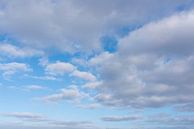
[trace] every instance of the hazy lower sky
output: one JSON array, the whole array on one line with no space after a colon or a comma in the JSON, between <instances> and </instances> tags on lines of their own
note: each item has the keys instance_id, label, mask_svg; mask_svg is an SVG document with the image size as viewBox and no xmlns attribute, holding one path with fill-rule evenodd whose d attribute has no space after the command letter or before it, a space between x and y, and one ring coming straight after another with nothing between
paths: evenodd
<instances>
[{"instance_id":1,"label":"hazy lower sky","mask_svg":"<svg viewBox=\"0 0 194 129\"><path fill-rule=\"evenodd\" d=\"M0 129L194 129L194 0L0 0Z\"/></svg>"}]
</instances>

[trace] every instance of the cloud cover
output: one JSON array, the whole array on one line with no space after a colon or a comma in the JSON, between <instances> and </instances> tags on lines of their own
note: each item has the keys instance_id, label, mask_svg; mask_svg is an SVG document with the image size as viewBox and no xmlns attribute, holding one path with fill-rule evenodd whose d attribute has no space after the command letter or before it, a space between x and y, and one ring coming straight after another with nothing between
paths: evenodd
<instances>
[{"instance_id":1,"label":"cloud cover","mask_svg":"<svg viewBox=\"0 0 194 129\"><path fill-rule=\"evenodd\" d=\"M192 9L191 11L180 13L158 21L150 23L130 33L119 41L118 50L115 54L107 53L100 54L99 56L93 58L90 62L98 67L103 83L99 88L100 94L95 97L98 101L110 106L122 106L143 108L144 107L158 107L170 105L192 103L194 98L193 93L194 91L192 78L194 77L192 67L194 62L193 53L193 42L194 40L192 35L194 28L194 12Z\"/></svg>"},{"instance_id":2,"label":"cloud cover","mask_svg":"<svg viewBox=\"0 0 194 129\"><path fill-rule=\"evenodd\" d=\"M139 1L141 0L127 0L101 1L103 0L92 2L87 0L83 3L78 0L55 1L51 0L41 0L43 1L33 0L30 1L26 0L12 1L1 0L0 15L0 32L3 33L12 35L15 38L21 41L22 43L32 47L39 48L56 48L60 50L65 50L70 52L75 51L86 50L90 49L94 50L100 48L99 44L100 38L104 35L108 33L113 34L120 28L127 26L130 24L142 24L151 20L161 17L169 15L178 7L182 5L188 5L192 0L179 0L175 1L167 0L161 1L159 6L157 1L153 0Z\"/></svg>"},{"instance_id":3,"label":"cloud cover","mask_svg":"<svg viewBox=\"0 0 194 129\"><path fill-rule=\"evenodd\" d=\"M180 115L186 112L193 113L194 93L193 81L194 73L193 69L194 59L193 47L194 15L192 0L164 0L159 2L155 0L121 0L93 1L85 0L83 3L78 0L68 0L64 1L52 0L19 0L15 1L0 0L0 41L0 71L3 76L1 80L3 87L7 76L13 77L13 80L5 82L8 84L12 81L16 84L24 86L29 90L38 90L35 92L28 92L30 97L39 98L44 101L39 102L33 100L33 107L38 107L45 111L50 110L50 104L43 102L55 102L55 110L60 110L59 116L67 109L76 115L80 115L78 111L82 110L84 112L80 118L76 117L76 119L82 119L86 117L89 119L93 119L103 125L109 124L110 128L120 123L127 123L124 129L128 129L131 121L138 124L133 128L138 129L191 129L193 125L193 117ZM27 124L16 124L15 128L33 128L75 129L79 128L86 129L100 129L93 125L92 126L90 121L54 121L43 116L36 115L29 113L8 113L7 117L26 120ZM172 116L159 117L154 117L155 120L145 119L141 119L135 116L117 115L121 112L132 111L137 110L146 116L153 111L165 111L172 107L176 109L170 112ZM118 49L114 51L103 50L102 41L104 36L112 37L117 40L116 46L111 46ZM51 90L37 91L43 88L42 84L48 88L54 85ZM18 80L17 75L24 75L29 74L30 70L32 75L28 75L24 78ZM22 93L18 93L15 95L24 95L19 98L32 100ZM9 128L11 124L0 124L0 127ZM0 93L0 101L5 99L4 92L2 97ZM99 118L100 122L93 117L100 114ZM149 122L153 122L157 125L148 126ZM53 126L44 126L46 121ZM33 82L33 84L26 85L26 81ZM40 126L36 121L40 121L44 122ZM104 109L108 108L107 114L104 114ZM6 97L11 102L18 98L17 97L12 100ZM31 122L34 121L34 125L27 125ZM0 87L8 93L6 88ZM173 116L176 113L181 116ZM72 104L77 108L72 108ZM95 112L90 112L91 108ZM53 112L47 112L49 115ZM92 113L91 117L88 112Z\"/></svg>"}]
</instances>

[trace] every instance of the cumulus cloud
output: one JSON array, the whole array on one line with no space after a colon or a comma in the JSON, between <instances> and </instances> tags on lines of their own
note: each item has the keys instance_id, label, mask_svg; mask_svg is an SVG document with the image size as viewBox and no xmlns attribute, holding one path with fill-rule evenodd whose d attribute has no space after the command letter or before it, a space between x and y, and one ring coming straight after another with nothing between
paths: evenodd
<instances>
[{"instance_id":1,"label":"cumulus cloud","mask_svg":"<svg viewBox=\"0 0 194 129\"><path fill-rule=\"evenodd\" d=\"M1 51L0 55L12 57L29 57L37 55L43 55L43 52L42 51L34 50L36 49L26 48L20 48L16 46L10 44L4 43L0 43L0 51Z\"/></svg>"},{"instance_id":2,"label":"cumulus cloud","mask_svg":"<svg viewBox=\"0 0 194 129\"><path fill-rule=\"evenodd\" d=\"M72 101L75 102L79 101L84 98L87 97L87 94L83 92L80 91L77 87L73 86L69 87L71 88L67 88L61 89L59 93L53 94L43 97L42 96L42 100L50 102L56 102L62 100Z\"/></svg>"},{"instance_id":3,"label":"cumulus cloud","mask_svg":"<svg viewBox=\"0 0 194 129\"><path fill-rule=\"evenodd\" d=\"M56 63L52 63L47 65L45 69L46 72L51 75L64 75L65 73L69 73L73 71L73 69L74 71L76 67L74 65L70 64L71 63L57 61Z\"/></svg>"},{"instance_id":4,"label":"cumulus cloud","mask_svg":"<svg viewBox=\"0 0 194 129\"><path fill-rule=\"evenodd\" d=\"M28 65L23 63L12 62L10 63L0 63L0 71L2 71L3 76L6 76L4 77L12 75L18 72L23 72L21 73L25 72L23 73L31 71L31 69Z\"/></svg>"},{"instance_id":5,"label":"cumulus cloud","mask_svg":"<svg viewBox=\"0 0 194 129\"><path fill-rule=\"evenodd\" d=\"M103 83L99 87L99 94L95 97L97 101L106 105L113 106L136 107L140 108L149 107L159 107L169 105L193 103L193 94L194 90L193 85L193 78L194 76L192 67L194 62L193 48L193 38L192 34L194 29L194 10L189 10L191 11L179 13L161 20L147 24L141 28L132 32L127 36L120 40L118 46L118 50L115 54L103 53L90 60L91 65L96 66Z\"/></svg>"},{"instance_id":6,"label":"cumulus cloud","mask_svg":"<svg viewBox=\"0 0 194 129\"><path fill-rule=\"evenodd\" d=\"M157 22L153 22L133 32L128 36L120 40L119 51L127 56L129 55L146 54L154 54L167 55L171 56L174 55L179 56L188 55L192 54L193 48L193 42L192 44L193 39L192 35L194 26L193 22L194 18L194 11L192 10L188 12L183 12L179 14L169 17Z\"/></svg>"},{"instance_id":7,"label":"cumulus cloud","mask_svg":"<svg viewBox=\"0 0 194 129\"><path fill-rule=\"evenodd\" d=\"M58 61L54 63L50 63L46 62L46 63L41 61L41 66L42 64L45 68L45 71L47 75L49 75L51 76L49 77L62 76L66 74L70 76L71 77L76 77L87 81L91 81L93 82L97 80L95 75L94 75L91 73L86 71L82 71L78 70L78 69L75 65L71 64L72 63ZM46 76L48 77L50 76Z\"/></svg>"},{"instance_id":8,"label":"cumulus cloud","mask_svg":"<svg viewBox=\"0 0 194 129\"><path fill-rule=\"evenodd\" d=\"M88 72L85 72L76 70L72 72L71 75L72 76L73 76L86 80L91 81L95 81L96 79L96 77L92 74Z\"/></svg>"},{"instance_id":9,"label":"cumulus cloud","mask_svg":"<svg viewBox=\"0 0 194 129\"><path fill-rule=\"evenodd\" d=\"M94 82L89 82L83 85L84 88L93 89L97 88L102 85L103 82L99 81L92 81Z\"/></svg>"},{"instance_id":10,"label":"cumulus cloud","mask_svg":"<svg viewBox=\"0 0 194 129\"><path fill-rule=\"evenodd\" d=\"M38 71L38 75L30 76L35 79L41 79L41 84L48 80L53 80L57 86L64 82L56 82L59 76L79 86L71 86L43 96L40 99L47 102L54 102L63 101L74 102L77 107L90 109L94 109L104 105L114 107L121 107L125 109L153 108L170 107L180 112L193 112L194 94L194 68L194 47L193 43L194 39L194 10L189 10L193 3L192 0L164 0L159 2L155 0L109 0L105 1L101 0L96 1L84 0L86 1L72 0L61 1L55 0L19 0L15 1L0 0L0 37L8 36L8 41L3 40L0 44L0 61L3 62L4 56L17 61L8 63L0 63L0 71L4 77L19 73L25 73L31 71L31 67L24 63L18 63L19 60L31 62L34 67L40 67L23 57L44 56L48 56L48 60L46 57L41 57L39 65L43 68L45 73L41 77L42 71ZM37 129L75 129L79 128L84 129L100 129L89 121L73 121L53 120L39 114L14 112L16 113L4 113L3 116L13 118L25 123L14 127L10 124L3 126L0 122L0 128ZM177 115L173 114L175 116L163 116L147 118L147 122L138 116L106 116L99 118L104 122L126 122L128 127L130 121L140 122L136 129L189 129L193 127L194 119L192 116ZM111 35L118 40L117 50L112 53L103 51L100 44L102 37ZM29 90L40 90L45 88L36 84L25 87ZM61 59L66 51L69 54L67 62L54 60L59 57ZM50 53L55 52L59 55L53 59L51 64L49 61ZM148 122L163 126L164 127L147 126ZM130 33L125 32L126 30Z\"/></svg>"}]
</instances>

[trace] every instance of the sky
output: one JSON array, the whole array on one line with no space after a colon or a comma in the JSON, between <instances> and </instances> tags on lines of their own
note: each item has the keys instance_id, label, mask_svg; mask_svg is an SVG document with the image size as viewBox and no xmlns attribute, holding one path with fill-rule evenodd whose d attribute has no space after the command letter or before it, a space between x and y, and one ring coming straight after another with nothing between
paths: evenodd
<instances>
[{"instance_id":1,"label":"sky","mask_svg":"<svg viewBox=\"0 0 194 129\"><path fill-rule=\"evenodd\" d=\"M0 0L0 129L194 129L194 28L194 0Z\"/></svg>"}]
</instances>

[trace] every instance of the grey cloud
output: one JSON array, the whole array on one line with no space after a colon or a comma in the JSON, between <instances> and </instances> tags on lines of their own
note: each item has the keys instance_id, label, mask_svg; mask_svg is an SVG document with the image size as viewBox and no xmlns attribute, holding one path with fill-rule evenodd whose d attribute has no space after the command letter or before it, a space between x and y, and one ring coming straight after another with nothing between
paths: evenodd
<instances>
[{"instance_id":1,"label":"grey cloud","mask_svg":"<svg viewBox=\"0 0 194 129\"><path fill-rule=\"evenodd\" d=\"M37 126L39 125L34 126L36 125L32 126L34 125L29 126L31 125L17 125L3 124L4 125L0 125L1 128L11 129L15 128L13 129L77 129L81 128L73 125L69 126L55 126L43 125ZM104 129L96 126L92 126L90 127L82 127L82 129Z\"/></svg>"},{"instance_id":2,"label":"grey cloud","mask_svg":"<svg viewBox=\"0 0 194 129\"><path fill-rule=\"evenodd\" d=\"M193 23L194 16L194 12L192 9L191 11L179 13L179 14L172 16L156 22L152 22L149 24L133 32L128 36L127 37L120 40L119 51L121 54L125 54L126 56L130 55L145 54L156 54L173 56L180 56L193 54L193 37L192 35L194 26Z\"/></svg>"},{"instance_id":3,"label":"grey cloud","mask_svg":"<svg viewBox=\"0 0 194 129\"><path fill-rule=\"evenodd\" d=\"M141 119L141 117L137 116L107 116L100 118L104 121L112 122L116 122L129 121L133 121Z\"/></svg>"},{"instance_id":4,"label":"grey cloud","mask_svg":"<svg viewBox=\"0 0 194 129\"><path fill-rule=\"evenodd\" d=\"M34 122L38 122L47 121L49 120L45 117L41 115L28 112L15 112L11 113L2 113L3 116L16 118L29 121Z\"/></svg>"},{"instance_id":5,"label":"grey cloud","mask_svg":"<svg viewBox=\"0 0 194 129\"><path fill-rule=\"evenodd\" d=\"M194 104L192 103L185 103L187 104L182 104L174 106L174 109L179 112L194 112Z\"/></svg>"},{"instance_id":6,"label":"grey cloud","mask_svg":"<svg viewBox=\"0 0 194 129\"><path fill-rule=\"evenodd\" d=\"M177 125L182 126L180 125L184 126L185 124L186 128L188 124L188 126L190 125L194 125L194 119L193 115L177 115L173 116L166 114L167 115L157 114L159 115L151 116L149 117L147 121L148 122L161 124L166 125L179 126Z\"/></svg>"},{"instance_id":7,"label":"grey cloud","mask_svg":"<svg viewBox=\"0 0 194 129\"><path fill-rule=\"evenodd\" d=\"M44 128L51 129L75 129L79 128L86 129L99 129L101 128L97 126L92 123L93 122L87 121L72 121L56 120L48 118L42 115L28 112L15 112L11 113L1 113L2 116L7 117L12 117L18 119L16 120L21 120L21 122L12 122L0 123L0 127L13 128L13 126L17 129L21 128L24 129L28 128L33 129L40 129ZM26 124L30 122L30 123L33 122L33 124Z\"/></svg>"},{"instance_id":8,"label":"grey cloud","mask_svg":"<svg viewBox=\"0 0 194 129\"><path fill-rule=\"evenodd\" d=\"M156 22L152 22L133 32L132 32L127 36L120 40L118 52L114 54L103 53L90 60L90 64L96 67L97 70L103 83L98 88L99 94L95 98L97 101L106 105L111 106L133 107L137 108L152 107L158 107L170 105L193 103L194 94L193 96L194 89L193 86L194 82L193 79L194 75L193 66L194 62L193 47L192 41L194 40L192 35L194 26L194 14L192 9L191 11L179 13Z\"/></svg>"},{"instance_id":9,"label":"grey cloud","mask_svg":"<svg viewBox=\"0 0 194 129\"><path fill-rule=\"evenodd\" d=\"M38 48L56 48L61 50L74 51L75 49L82 50L79 48L88 49L92 49L99 48L99 40L102 35L108 32L113 34L116 29L127 26L130 24L143 24L151 20L168 15L175 11L181 5L187 5L192 4L190 0L180 0L176 1L166 0L161 1L158 5L158 1L152 0L145 1L129 0L125 0L103 1L103 0L92 2L87 0L83 2L76 0L57 1L49 0L41 0L43 1L31 0L30 2L26 0L21 0L17 1L11 0L9 1L1 0L0 7L0 33L6 33L10 34L21 42L30 46Z\"/></svg>"}]
</instances>

